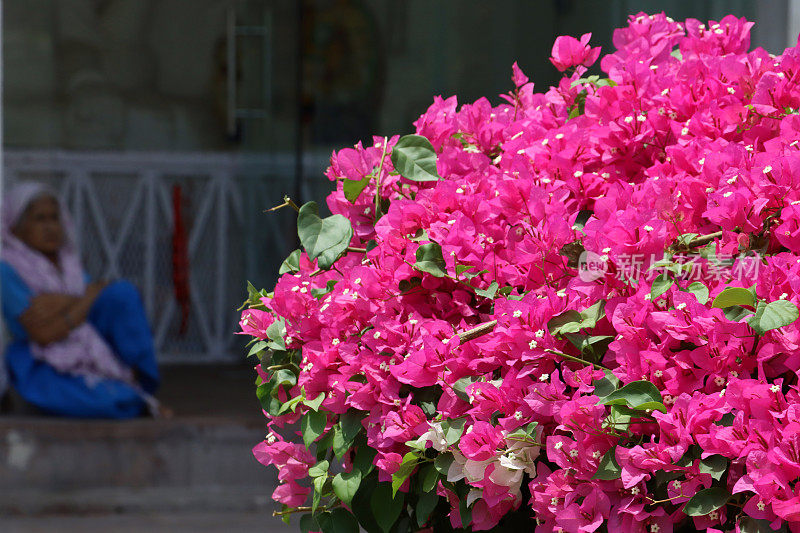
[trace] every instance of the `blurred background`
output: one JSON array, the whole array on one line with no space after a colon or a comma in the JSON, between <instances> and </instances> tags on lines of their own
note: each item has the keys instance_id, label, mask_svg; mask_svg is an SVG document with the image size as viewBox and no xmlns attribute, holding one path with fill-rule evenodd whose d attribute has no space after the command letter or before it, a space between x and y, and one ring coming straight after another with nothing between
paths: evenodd
<instances>
[{"instance_id":1,"label":"blurred background","mask_svg":"<svg viewBox=\"0 0 800 533\"><path fill-rule=\"evenodd\" d=\"M266 433L241 338L234 335L247 280L262 288L274 284L280 262L297 246L293 211L263 212L289 195L298 203L315 200L322 205L331 185L322 174L332 150L371 140L372 135L406 134L436 95L458 95L460 104L510 91L511 64L516 61L542 92L560 77L547 59L556 36L592 33L592 44L610 52L612 31L634 13L664 11L673 18L718 19L729 13L754 21L753 44L776 54L795 44L800 25L799 0L670 0L666 1L624 0L239 0L2 0L2 186L29 179L47 182L60 191L75 219L85 265L93 278L128 278L141 289L165 375L163 398L179 415L172 421L97 422L57 420L23 412L0 417L0 531L94 531L184 531L245 531L283 529L279 520L270 518L274 473L258 465L249 451ZM180 218L188 248L189 298L185 309L173 286L173 231Z\"/></svg>"}]
</instances>

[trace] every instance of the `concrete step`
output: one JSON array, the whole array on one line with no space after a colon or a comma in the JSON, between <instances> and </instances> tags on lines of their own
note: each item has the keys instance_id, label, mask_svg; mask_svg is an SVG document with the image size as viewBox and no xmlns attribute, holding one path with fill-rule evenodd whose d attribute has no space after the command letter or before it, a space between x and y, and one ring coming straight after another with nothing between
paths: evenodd
<instances>
[{"instance_id":1,"label":"concrete step","mask_svg":"<svg viewBox=\"0 0 800 533\"><path fill-rule=\"evenodd\" d=\"M228 379L220 369L206 368L176 372L170 381L165 379L165 396L175 401L165 403L174 407L176 417L168 420L143 418L129 421L81 420L25 415L0 417L0 515L26 515L99 513L200 512L268 512L274 508L270 496L276 485L276 472L259 464L251 453L252 447L265 438L266 426L259 410L249 372L242 376L230 370ZM235 395L225 388L238 387ZM202 398L201 402L192 402L190 398Z\"/></svg>"},{"instance_id":2,"label":"concrete step","mask_svg":"<svg viewBox=\"0 0 800 533\"><path fill-rule=\"evenodd\" d=\"M289 526L265 512L200 512L182 513L178 512L160 513L148 513L75 516L58 515L54 516L16 517L0 516L0 530L4 533L185 533L295 533L299 531L296 518Z\"/></svg>"},{"instance_id":3,"label":"concrete step","mask_svg":"<svg viewBox=\"0 0 800 533\"><path fill-rule=\"evenodd\" d=\"M256 425L217 419L138 420L123 422L95 421L75 421L47 418L0 418L0 513L105 512L130 512L205 509L242 511L270 507L269 497L276 484L274 471L260 466L249 451L264 435L264 430Z\"/></svg>"}]
</instances>

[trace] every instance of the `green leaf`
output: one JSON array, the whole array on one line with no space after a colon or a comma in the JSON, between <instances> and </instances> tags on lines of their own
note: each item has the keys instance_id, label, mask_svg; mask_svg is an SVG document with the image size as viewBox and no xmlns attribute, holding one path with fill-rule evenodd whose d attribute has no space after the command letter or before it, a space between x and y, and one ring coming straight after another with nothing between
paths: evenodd
<instances>
[{"instance_id":1,"label":"green leaf","mask_svg":"<svg viewBox=\"0 0 800 533\"><path fill-rule=\"evenodd\" d=\"M452 453L446 452L448 453L439 453L434 460L434 467L441 475L446 476L451 465L454 460L454 457Z\"/></svg>"},{"instance_id":2,"label":"green leaf","mask_svg":"<svg viewBox=\"0 0 800 533\"><path fill-rule=\"evenodd\" d=\"M333 478L332 485L334 492L338 498L342 500L346 505L350 506L353 498L357 491L360 485L362 477L361 471L354 469L353 471L346 473L339 473Z\"/></svg>"},{"instance_id":3,"label":"green leaf","mask_svg":"<svg viewBox=\"0 0 800 533\"><path fill-rule=\"evenodd\" d=\"M320 513L317 517L317 521L323 533L359 533L359 527L358 522L351 512L343 508L339 507L333 510Z\"/></svg>"},{"instance_id":4,"label":"green leaf","mask_svg":"<svg viewBox=\"0 0 800 533\"><path fill-rule=\"evenodd\" d=\"M421 286L421 277L415 276L407 280L401 280L398 285L399 290L403 293L406 293L415 288Z\"/></svg>"},{"instance_id":5,"label":"green leaf","mask_svg":"<svg viewBox=\"0 0 800 533\"><path fill-rule=\"evenodd\" d=\"M301 395L295 397L283 404L279 411L278 415L285 413L290 410L295 413L296 408L305 398Z\"/></svg>"},{"instance_id":6,"label":"green leaf","mask_svg":"<svg viewBox=\"0 0 800 533\"><path fill-rule=\"evenodd\" d=\"M423 527L427 522L439 501L439 497L435 491L422 493L420 494L415 508L417 523L419 527Z\"/></svg>"},{"instance_id":7,"label":"green leaf","mask_svg":"<svg viewBox=\"0 0 800 533\"><path fill-rule=\"evenodd\" d=\"M682 54L679 48L674 48L676 49L673 49L670 55L680 61L682 61Z\"/></svg>"},{"instance_id":8,"label":"green leaf","mask_svg":"<svg viewBox=\"0 0 800 533\"><path fill-rule=\"evenodd\" d=\"M392 494L395 495L399 489L408 478L414 471L419 462L419 457L418 452L413 451L405 453L399 468L392 476L392 482L391 484Z\"/></svg>"},{"instance_id":9,"label":"green leaf","mask_svg":"<svg viewBox=\"0 0 800 533\"><path fill-rule=\"evenodd\" d=\"M724 308L737 305L741 306L743 305L754 306L756 302L754 295L750 290L740 287L728 287L715 297L712 303L712 308Z\"/></svg>"},{"instance_id":10,"label":"green leaf","mask_svg":"<svg viewBox=\"0 0 800 533\"><path fill-rule=\"evenodd\" d=\"M465 417L456 419L442 421L441 425L444 437L448 445L454 445L461 437L463 433L466 421Z\"/></svg>"},{"instance_id":11,"label":"green leaf","mask_svg":"<svg viewBox=\"0 0 800 533\"><path fill-rule=\"evenodd\" d=\"M497 293L499 286L496 281L492 281L488 288L484 290L476 288L474 290L476 295L490 299L494 299Z\"/></svg>"},{"instance_id":12,"label":"green leaf","mask_svg":"<svg viewBox=\"0 0 800 533\"><path fill-rule=\"evenodd\" d=\"M260 293L248 279L247 283L248 299L249 302L254 303L258 302L260 297Z\"/></svg>"},{"instance_id":13,"label":"green leaf","mask_svg":"<svg viewBox=\"0 0 800 533\"><path fill-rule=\"evenodd\" d=\"M319 531L319 526L314 517L311 513L302 515L299 521L299 526L302 533L308 533L312 531Z\"/></svg>"},{"instance_id":14,"label":"green leaf","mask_svg":"<svg viewBox=\"0 0 800 533\"><path fill-rule=\"evenodd\" d=\"M619 387L620 381L610 370L604 370L605 375L606 376L593 382L594 388L594 394L601 398L607 397Z\"/></svg>"},{"instance_id":15,"label":"green leaf","mask_svg":"<svg viewBox=\"0 0 800 533\"><path fill-rule=\"evenodd\" d=\"M469 400L469 396L466 392L466 388L474 382L474 379L470 377L463 377L458 380L452 385L453 391L457 397L466 402L470 401Z\"/></svg>"},{"instance_id":16,"label":"green leaf","mask_svg":"<svg viewBox=\"0 0 800 533\"><path fill-rule=\"evenodd\" d=\"M648 381L635 381L624 386L601 399L597 404L612 405L623 405L633 409L657 409L666 412L659 390L654 384Z\"/></svg>"},{"instance_id":17,"label":"green leaf","mask_svg":"<svg viewBox=\"0 0 800 533\"><path fill-rule=\"evenodd\" d=\"M785 523L782 524L779 529L773 529L770 524L770 521L763 519L756 519L745 515L741 515L738 520L738 527L737 531L741 533L790 533Z\"/></svg>"},{"instance_id":18,"label":"green leaf","mask_svg":"<svg viewBox=\"0 0 800 533\"><path fill-rule=\"evenodd\" d=\"M710 487L712 488L703 489L699 491L687 501L682 510L687 516L702 516L722 507L727 503L731 495L725 488L719 487Z\"/></svg>"},{"instance_id":19,"label":"green leaf","mask_svg":"<svg viewBox=\"0 0 800 533\"><path fill-rule=\"evenodd\" d=\"M332 427L331 430L327 431L322 438L317 441L316 448L316 456L318 461L323 459L327 456L330 449L332 448L335 431Z\"/></svg>"},{"instance_id":20,"label":"green leaf","mask_svg":"<svg viewBox=\"0 0 800 533\"><path fill-rule=\"evenodd\" d=\"M577 348L583 352L594 353L599 352L604 353L610 343L615 337L606 335L595 336L573 333L568 333L563 336L568 340Z\"/></svg>"},{"instance_id":21,"label":"green leaf","mask_svg":"<svg viewBox=\"0 0 800 533\"><path fill-rule=\"evenodd\" d=\"M580 210L572 227L577 230L582 230L593 214L592 210L584 209Z\"/></svg>"},{"instance_id":22,"label":"green leaf","mask_svg":"<svg viewBox=\"0 0 800 533\"><path fill-rule=\"evenodd\" d=\"M753 311L743 307L735 305L723 309L723 312L727 319L734 322L738 322L749 315L753 315Z\"/></svg>"},{"instance_id":23,"label":"green leaf","mask_svg":"<svg viewBox=\"0 0 800 533\"><path fill-rule=\"evenodd\" d=\"M581 312L581 328L591 328L596 326L597 322L601 320L605 315L604 307L605 305L605 300L600 300L585 310Z\"/></svg>"},{"instance_id":24,"label":"green leaf","mask_svg":"<svg viewBox=\"0 0 800 533\"><path fill-rule=\"evenodd\" d=\"M263 409L273 416L277 416L281 408L282 404L273 394L273 390L275 389L275 385L274 381L270 381L259 386L256 391L257 397Z\"/></svg>"},{"instance_id":25,"label":"green leaf","mask_svg":"<svg viewBox=\"0 0 800 533\"><path fill-rule=\"evenodd\" d=\"M276 386L273 390L273 394L277 394L278 390L277 389L278 387L283 386L293 387L297 382L297 375L292 370L286 369L281 369L276 371L273 375L272 379Z\"/></svg>"},{"instance_id":26,"label":"green leaf","mask_svg":"<svg viewBox=\"0 0 800 533\"><path fill-rule=\"evenodd\" d=\"M381 529L384 533L388 533L397 520L403 508L405 493L393 494L393 490L391 486L386 483L379 483L374 492L370 501L370 505L376 520Z\"/></svg>"},{"instance_id":27,"label":"green leaf","mask_svg":"<svg viewBox=\"0 0 800 533\"><path fill-rule=\"evenodd\" d=\"M580 78L572 82L571 85L573 88L579 85L586 84L596 84L599 79L600 79L599 75L591 75L589 76Z\"/></svg>"},{"instance_id":28,"label":"green leaf","mask_svg":"<svg viewBox=\"0 0 800 533\"><path fill-rule=\"evenodd\" d=\"M301 207L298 216L298 236L310 259L317 259L319 268L329 269L349 245L353 235L353 231L349 220L344 216L337 214L321 219L318 215L318 207L316 202L308 202Z\"/></svg>"},{"instance_id":29,"label":"green leaf","mask_svg":"<svg viewBox=\"0 0 800 533\"><path fill-rule=\"evenodd\" d=\"M459 264L455 266L456 275L458 276L467 271L477 267L470 265L463 265Z\"/></svg>"},{"instance_id":30,"label":"green leaf","mask_svg":"<svg viewBox=\"0 0 800 533\"><path fill-rule=\"evenodd\" d=\"M687 287L686 291L691 293L695 295L697 300L701 305L705 305L708 301L709 297L709 290L703 283L699 282L693 282Z\"/></svg>"},{"instance_id":31,"label":"green leaf","mask_svg":"<svg viewBox=\"0 0 800 533\"><path fill-rule=\"evenodd\" d=\"M302 251L299 249L297 249L292 252L289 255L282 263L279 269L279 274L282 275L286 273L294 273L299 272L300 268L299 263Z\"/></svg>"},{"instance_id":32,"label":"green leaf","mask_svg":"<svg viewBox=\"0 0 800 533\"><path fill-rule=\"evenodd\" d=\"M437 158L434 148L428 139L419 135L407 135L400 138L392 150L391 159L394 168L404 177L413 181L425 182L441 180L436 165Z\"/></svg>"},{"instance_id":33,"label":"green leaf","mask_svg":"<svg viewBox=\"0 0 800 533\"><path fill-rule=\"evenodd\" d=\"M362 422L365 418L367 416L365 412L359 411L354 409L350 409L340 417L340 423L345 441L351 442L355 439L359 432L363 430Z\"/></svg>"},{"instance_id":34,"label":"green leaf","mask_svg":"<svg viewBox=\"0 0 800 533\"><path fill-rule=\"evenodd\" d=\"M324 433L327 421L327 415L323 412L309 411L301 418L301 430L304 443L307 448L310 448L312 443Z\"/></svg>"},{"instance_id":35,"label":"green leaf","mask_svg":"<svg viewBox=\"0 0 800 533\"><path fill-rule=\"evenodd\" d=\"M460 498L459 505L459 512L461 520L461 527L466 529L471 521L471 511L468 506L465 498Z\"/></svg>"},{"instance_id":36,"label":"green leaf","mask_svg":"<svg viewBox=\"0 0 800 533\"><path fill-rule=\"evenodd\" d=\"M310 400L306 399L304 402L308 407L315 411L318 411L321 404L325 398L325 393L320 393L314 400Z\"/></svg>"},{"instance_id":37,"label":"green leaf","mask_svg":"<svg viewBox=\"0 0 800 533\"><path fill-rule=\"evenodd\" d=\"M672 278L668 278L665 272L659 276L655 278L651 286L651 299L655 300L667 291L674 284L674 280Z\"/></svg>"},{"instance_id":38,"label":"green leaf","mask_svg":"<svg viewBox=\"0 0 800 533\"><path fill-rule=\"evenodd\" d=\"M377 454L376 450L364 444L358 446L353 462L353 467L361 472L363 477L366 477L374 468L373 460Z\"/></svg>"},{"instance_id":39,"label":"green leaf","mask_svg":"<svg viewBox=\"0 0 800 533\"><path fill-rule=\"evenodd\" d=\"M483 269L478 271L472 272L466 272L462 275L469 280L471 280L478 276L482 275L480 274L488 273L488 270Z\"/></svg>"},{"instance_id":40,"label":"green leaf","mask_svg":"<svg viewBox=\"0 0 800 533\"><path fill-rule=\"evenodd\" d=\"M709 474L716 480L720 480L728 468L728 459L721 455L715 454L701 460L699 466L699 472Z\"/></svg>"},{"instance_id":41,"label":"green leaf","mask_svg":"<svg viewBox=\"0 0 800 533\"><path fill-rule=\"evenodd\" d=\"M583 114L585 110L585 104L587 92L584 88L576 95L573 106L571 106L568 116L568 120L575 118Z\"/></svg>"},{"instance_id":42,"label":"green leaf","mask_svg":"<svg viewBox=\"0 0 800 533\"><path fill-rule=\"evenodd\" d=\"M267 348L268 343L265 341L257 341L251 348L248 354L248 357L253 355Z\"/></svg>"},{"instance_id":43,"label":"green leaf","mask_svg":"<svg viewBox=\"0 0 800 533\"><path fill-rule=\"evenodd\" d=\"M315 298L320 299L331 292L334 288L338 281L339 280L328 280L325 287L316 288L312 288L310 292Z\"/></svg>"},{"instance_id":44,"label":"green leaf","mask_svg":"<svg viewBox=\"0 0 800 533\"><path fill-rule=\"evenodd\" d=\"M420 474L422 478L422 482L421 486L423 492L427 492L434 491L437 486L439 478L439 473L436 469L433 464L428 464L425 468L421 470Z\"/></svg>"},{"instance_id":45,"label":"green leaf","mask_svg":"<svg viewBox=\"0 0 800 533\"><path fill-rule=\"evenodd\" d=\"M437 414L438 410L436 401L432 400L419 400L418 403L419 406L423 411L427 417L433 417Z\"/></svg>"},{"instance_id":46,"label":"green leaf","mask_svg":"<svg viewBox=\"0 0 800 533\"><path fill-rule=\"evenodd\" d=\"M416 262L414 266L417 270L429 273L437 277L444 277L447 275L446 268L446 264L442 254L442 248L438 243L432 242L419 246L416 252Z\"/></svg>"},{"instance_id":47,"label":"green leaf","mask_svg":"<svg viewBox=\"0 0 800 533\"><path fill-rule=\"evenodd\" d=\"M552 336L562 335L566 333L576 333L581 330L580 323L582 320L582 316L578 311L572 310L568 310L552 317L547 323L548 330Z\"/></svg>"},{"instance_id":48,"label":"green leaf","mask_svg":"<svg viewBox=\"0 0 800 533\"><path fill-rule=\"evenodd\" d=\"M701 258L711 261L714 261L716 258L716 242L713 242L697 250Z\"/></svg>"},{"instance_id":49,"label":"green leaf","mask_svg":"<svg viewBox=\"0 0 800 533\"><path fill-rule=\"evenodd\" d=\"M308 475L312 478L326 477L330 466L330 462L326 460L322 460L313 466L309 468Z\"/></svg>"},{"instance_id":50,"label":"green leaf","mask_svg":"<svg viewBox=\"0 0 800 533\"><path fill-rule=\"evenodd\" d=\"M326 474L313 478L313 485L314 489L312 497L312 513L316 513L316 511L320 503L325 486L328 478L327 473Z\"/></svg>"},{"instance_id":51,"label":"green leaf","mask_svg":"<svg viewBox=\"0 0 800 533\"><path fill-rule=\"evenodd\" d=\"M356 180L346 179L342 181L343 185L343 191L346 199L352 203L356 203L355 202L361 193L369 184L373 177L374 176L369 175L360 180Z\"/></svg>"},{"instance_id":52,"label":"green leaf","mask_svg":"<svg viewBox=\"0 0 800 533\"><path fill-rule=\"evenodd\" d=\"M635 417L636 412L623 405L612 405L610 409L610 413L606 420L617 430L627 430L627 428L630 423Z\"/></svg>"},{"instance_id":53,"label":"green leaf","mask_svg":"<svg viewBox=\"0 0 800 533\"><path fill-rule=\"evenodd\" d=\"M621 475L621 469L615 457L616 446L614 446L604 454L598 465L598 469L592 479L609 480L619 479Z\"/></svg>"},{"instance_id":54,"label":"green leaf","mask_svg":"<svg viewBox=\"0 0 800 533\"><path fill-rule=\"evenodd\" d=\"M341 460L350 448L352 444L352 441L345 441L341 428L339 424L338 424L333 427L334 432L332 448L337 459Z\"/></svg>"},{"instance_id":55,"label":"green leaf","mask_svg":"<svg viewBox=\"0 0 800 533\"><path fill-rule=\"evenodd\" d=\"M655 402L645 402L639 405L634 408L635 410L644 411L652 411L657 410L663 413L667 412L666 406L662 402L658 402L654 401Z\"/></svg>"},{"instance_id":56,"label":"green leaf","mask_svg":"<svg viewBox=\"0 0 800 533\"><path fill-rule=\"evenodd\" d=\"M796 305L786 300L778 300L762 306L759 304L755 316L747 322L761 335L767 331L786 326L794 322L800 314Z\"/></svg>"},{"instance_id":57,"label":"green leaf","mask_svg":"<svg viewBox=\"0 0 800 533\"><path fill-rule=\"evenodd\" d=\"M605 300L600 300L580 313L574 310L568 310L552 317L547 324L549 332L554 336L565 335L569 333L576 333L585 328L593 328L605 315L604 307L605 305Z\"/></svg>"},{"instance_id":58,"label":"green leaf","mask_svg":"<svg viewBox=\"0 0 800 533\"><path fill-rule=\"evenodd\" d=\"M266 333L271 342L267 343L269 347L276 350L285 350L285 342L284 338L286 334L285 319L279 319L268 326Z\"/></svg>"}]
</instances>

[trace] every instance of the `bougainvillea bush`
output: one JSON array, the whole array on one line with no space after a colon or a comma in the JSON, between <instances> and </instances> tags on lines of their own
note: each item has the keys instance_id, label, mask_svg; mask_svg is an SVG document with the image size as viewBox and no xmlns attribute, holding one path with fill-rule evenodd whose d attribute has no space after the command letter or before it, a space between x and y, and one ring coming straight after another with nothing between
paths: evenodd
<instances>
[{"instance_id":1,"label":"bougainvillea bush","mask_svg":"<svg viewBox=\"0 0 800 533\"><path fill-rule=\"evenodd\" d=\"M484 99L458 107L456 98L438 99L415 123L416 135L379 139L334 153L326 176L337 185L326 201L333 215L321 219L315 203L298 206L288 198L283 207L298 209L298 234L303 247L286 259L273 292L252 288L240 329L254 338L250 355L259 357L257 389L271 432L253 451L260 462L278 467L280 484L274 494L284 519L296 516L302 530L391 532L499 528L545 532L800 531L800 327L797 322L800 278L800 48L788 48L780 57L750 47L750 22L730 16L707 24L639 14L613 34L616 51L601 58L597 74L589 75L601 52L589 44L590 36L557 38L550 61L565 74L559 85L539 93L515 63L512 89L497 106Z\"/></svg>"}]
</instances>

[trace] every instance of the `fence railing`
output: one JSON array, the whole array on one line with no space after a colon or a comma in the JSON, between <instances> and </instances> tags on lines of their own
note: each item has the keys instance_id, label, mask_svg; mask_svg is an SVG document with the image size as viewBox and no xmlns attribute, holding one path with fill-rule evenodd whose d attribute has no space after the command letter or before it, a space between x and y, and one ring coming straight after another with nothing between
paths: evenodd
<instances>
[{"instance_id":1,"label":"fence railing","mask_svg":"<svg viewBox=\"0 0 800 533\"><path fill-rule=\"evenodd\" d=\"M294 161L290 154L260 155L208 153L194 154L85 152L5 150L3 158L5 188L20 180L41 180L59 191L73 217L85 267L93 278L127 278L140 288L162 362L212 362L242 357L236 335L237 308L244 297L246 279L265 285L274 282L278 265L295 245L293 212L264 214L263 209L281 203L283 195L294 190ZM181 186L183 208L188 237L190 310L187 332L180 334L181 308L176 301L172 279L173 185ZM327 158L310 154L304 161L305 175L320 183ZM307 182L304 186L306 197L315 197Z\"/></svg>"}]
</instances>

